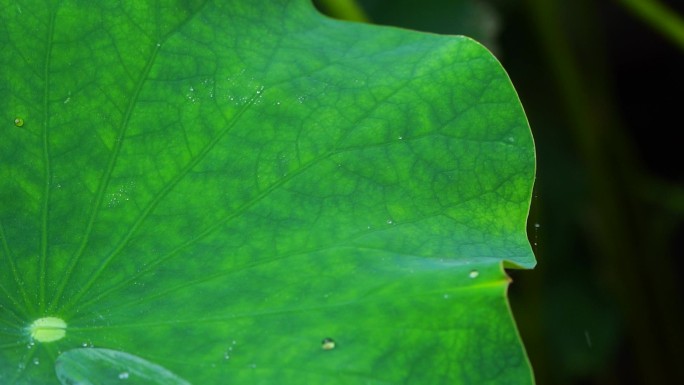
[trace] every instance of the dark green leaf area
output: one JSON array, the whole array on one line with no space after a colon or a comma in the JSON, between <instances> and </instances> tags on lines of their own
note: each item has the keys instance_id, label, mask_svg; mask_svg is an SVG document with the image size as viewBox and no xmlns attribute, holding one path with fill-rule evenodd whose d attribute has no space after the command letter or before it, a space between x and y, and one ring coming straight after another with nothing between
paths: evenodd
<instances>
[{"instance_id":1,"label":"dark green leaf area","mask_svg":"<svg viewBox=\"0 0 684 385\"><path fill-rule=\"evenodd\" d=\"M524 230L534 171L533 143L522 108L506 74L491 54L473 40L334 21L317 14L307 1L284 0L112 5L74 1L2 4L0 15L2 90L7 97L0 100L0 198L0 382L12 384L57 384L53 365L63 382L96 373L112 373L137 360L142 371L166 370L194 384L354 384L531 383L530 372L504 297L508 281L501 265L532 267L534 262ZM41 317L56 317L66 322L65 337L48 343L31 340L31 323ZM336 341L332 349L321 348L324 337Z\"/></svg>"}]
</instances>

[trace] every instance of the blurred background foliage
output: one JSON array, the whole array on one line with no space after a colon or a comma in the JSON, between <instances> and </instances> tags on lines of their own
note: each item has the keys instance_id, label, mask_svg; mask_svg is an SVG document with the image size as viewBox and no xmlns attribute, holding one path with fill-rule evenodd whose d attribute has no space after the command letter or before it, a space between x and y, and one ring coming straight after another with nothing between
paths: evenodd
<instances>
[{"instance_id":1,"label":"blurred background foliage","mask_svg":"<svg viewBox=\"0 0 684 385\"><path fill-rule=\"evenodd\" d=\"M357 0L319 0L318 8L334 17L447 34L462 34L476 38L496 54L512 78L528 115L537 146L538 171L528 229L539 264L534 271L509 271L515 281L510 290L511 305L539 385L552 384L684 384L684 290L679 279L684 263L684 169L682 141L676 137L684 130L684 0Z\"/></svg>"}]
</instances>

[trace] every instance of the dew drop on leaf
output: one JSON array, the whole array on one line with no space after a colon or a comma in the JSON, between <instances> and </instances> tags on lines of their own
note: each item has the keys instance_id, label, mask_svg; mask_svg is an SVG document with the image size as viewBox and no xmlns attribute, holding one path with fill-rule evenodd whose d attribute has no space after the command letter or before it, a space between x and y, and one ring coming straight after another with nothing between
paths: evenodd
<instances>
[{"instance_id":1,"label":"dew drop on leaf","mask_svg":"<svg viewBox=\"0 0 684 385\"><path fill-rule=\"evenodd\" d=\"M326 338L322 340L322 344L321 346L323 350L331 350L335 348L335 341L331 338Z\"/></svg>"},{"instance_id":2,"label":"dew drop on leaf","mask_svg":"<svg viewBox=\"0 0 684 385\"><path fill-rule=\"evenodd\" d=\"M33 340L44 343L49 342L56 341L64 337L66 333L66 324L62 319L54 317L46 317L35 320L29 327L29 332Z\"/></svg>"}]
</instances>

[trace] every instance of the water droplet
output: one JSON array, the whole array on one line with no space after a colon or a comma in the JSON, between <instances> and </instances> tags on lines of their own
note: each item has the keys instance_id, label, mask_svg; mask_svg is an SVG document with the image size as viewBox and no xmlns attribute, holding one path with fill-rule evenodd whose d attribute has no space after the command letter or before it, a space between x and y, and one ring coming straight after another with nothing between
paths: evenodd
<instances>
[{"instance_id":1,"label":"water droplet","mask_svg":"<svg viewBox=\"0 0 684 385\"><path fill-rule=\"evenodd\" d=\"M237 344L236 340L233 340L232 343L233 345Z\"/></svg>"},{"instance_id":2,"label":"water droplet","mask_svg":"<svg viewBox=\"0 0 684 385\"><path fill-rule=\"evenodd\" d=\"M506 142L513 143L515 142L515 138L511 137L508 137L506 140L508 141Z\"/></svg>"},{"instance_id":3,"label":"water droplet","mask_svg":"<svg viewBox=\"0 0 684 385\"><path fill-rule=\"evenodd\" d=\"M444 299L449 299L450 295L449 297L449 294L445 294L443 295Z\"/></svg>"},{"instance_id":4,"label":"water droplet","mask_svg":"<svg viewBox=\"0 0 684 385\"><path fill-rule=\"evenodd\" d=\"M479 272L476 270L472 270L471 272L470 270L469 277L472 278L473 278L473 279L478 277L479 276Z\"/></svg>"},{"instance_id":5,"label":"water droplet","mask_svg":"<svg viewBox=\"0 0 684 385\"><path fill-rule=\"evenodd\" d=\"M330 350L334 349L336 345L335 341L331 338L326 338L322 340L321 345L322 349L325 350Z\"/></svg>"},{"instance_id":6,"label":"water droplet","mask_svg":"<svg viewBox=\"0 0 684 385\"><path fill-rule=\"evenodd\" d=\"M224 359L227 360L231 359L230 358L230 356L228 352L227 351L224 355Z\"/></svg>"},{"instance_id":7,"label":"water droplet","mask_svg":"<svg viewBox=\"0 0 684 385\"><path fill-rule=\"evenodd\" d=\"M403 139L403 136L399 136L398 139L401 140Z\"/></svg>"},{"instance_id":8,"label":"water droplet","mask_svg":"<svg viewBox=\"0 0 684 385\"><path fill-rule=\"evenodd\" d=\"M20 127L22 127L24 124L24 120L22 118L18 117L14 119L14 122L15 126Z\"/></svg>"},{"instance_id":9,"label":"water droplet","mask_svg":"<svg viewBox=\"0 0 684 385\"><path fill-rule=\"evenodd\" d=\"M534 226L536 228L540 228L541 224L540 226L540 223L535 223Z\"/></svg>"},{"instance_id":10,"label":"water droplet","mask_svg":"<svg viewBox=\"0 0 684 385\"><path fill-rule=\"evenodd\" d=\"M35 365L39 365L40 363L40 362L38 358L34 358L33 360L33 364Z\"/></svg>"},{"instance_id":11,"label":"water droplet","mask_svg":"<svg viewBox=\"0 0 684 385\"><path fill-rule=\"evenodd\" d=\"M394 223L393 220L389 219L386 221L386 223L391 225L392 224Z\"/></svg>"},{"instance_id":12,"label":"water droplet","mask_svg":"<svg viewBox=\"0 0 684 385\"><path fill-rule=\"evenodd\" d=\"M254 369L258 366L254 363L253 363L248 366L253 369Z\"/></svg>"},{"instance_id":13,"label":"water droplet","mask_svg":"<svg viewBox=\"0 0 684 385\"><path fill-rule=\"evenodd\" d=\"M67 324L62 319L54 317L44 317L36 320L30 325L29 330L32 339L39 342L45 343L59 340L65 336Z\"/></svg>"},{"instance_id":14,"label":"water droplet","mask_svg":"<svg viewBox=\"0 0 684 385\"><path fill-rule=\"evenodd\" d=\"M118 378L122 380L130 378L129 377L129 373L127 372L122 372L118 374Z\"/></svg>"}]
</instances>

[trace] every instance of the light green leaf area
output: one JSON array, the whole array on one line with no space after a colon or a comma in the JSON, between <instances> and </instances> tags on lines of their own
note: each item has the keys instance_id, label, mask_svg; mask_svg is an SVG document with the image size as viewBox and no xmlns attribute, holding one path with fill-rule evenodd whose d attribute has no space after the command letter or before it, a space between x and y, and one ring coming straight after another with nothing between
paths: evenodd
<instances>
[{"instance_id":1,"label":"light green leaf area","mask_svg":"<svg viewBox=\"0 0 684 385\"><path fill-rule=\"evenodd\" d=\"M110 373L99 367L124 368L142 362L145 370L167 372L193 384L531 384L531 373L505 298L508 281L502 265L530 268L535 263L524 231L534 173L533 141L522 108L507 75L493 56L471 39L335 21L321 16L304 0L123 2L0 0L0 384L57 384L87 373ZM76 350L94 347L118 352L107 356ZM113 371L110 382L98 377L93 383L125 383Z\"/></svg>"},{"instance_id":2,"label":"light green leaf area","mask_svg":"<svg viewBox=\"0 0 684 385\"><path fill-rule=\"evenodd\" d=\"M188 385L188 382L178 377L164 368L132 355L122 352L98 348L82 348L68 351L60 355L55 365L57 376L63 385L77 384L82 385L97 385L121 383L125 380L125 385Z\"/></svg>"}]
</instances>

